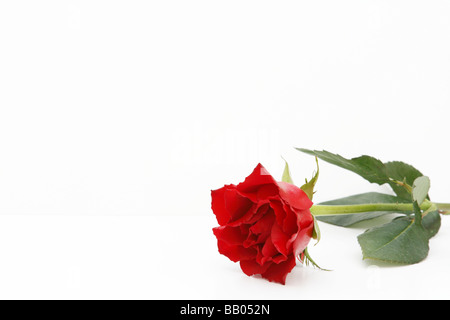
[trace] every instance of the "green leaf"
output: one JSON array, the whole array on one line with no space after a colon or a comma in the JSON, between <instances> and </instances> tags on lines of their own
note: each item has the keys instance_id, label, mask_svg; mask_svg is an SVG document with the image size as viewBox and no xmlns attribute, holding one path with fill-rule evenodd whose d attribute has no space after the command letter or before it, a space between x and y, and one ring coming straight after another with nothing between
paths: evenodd
<instances>
[{"instance_id":1,"label":"green leaf","mask_svg":"<svg viewBox=\"0 0 450 320\"><path fill-rule=\"evenodd\" d=\"M285 162L285 166L282 177L282 182L284 182L288 183L293 184L293 180L292 180L289 168L289 166L286 160L283 157L283 159Z\"/></svg>"},{"instance_id":2,"label":"green leaf","mask_svg":"<svg viewBox=\"0 0 450 320\"><path fill-rule=\"evenodd\" d=\"M429 248L428 244L429 234L427 230L422 226L414 223L414 220L407 217L403 217L394 220L387 224L369 229L358 237L358 241L361 247L363 254L363 259L372 259L394 263L407 264L412 264L417 263L425 259L428 254Z\"/></svg>"},{"instance_id":3,"label":"green leaf","mask_svg":"<svg viewBox=\"0 0 450 320\"><path fill-rule=\"evenodd\" d=\"M359 204L382 203L410 203L410 201L390 195L374 192L370 192L351 196L318 204L321 205L355 205ZM372 219L388 214L395 213L392 211L377 211L375 212L367 212L352 214L342 214L321 216L317 216L316 219L328 223L340 226L347 227L361 221ZM407 212L402 212L394 211L397 213L405 213Z\"/></svg>"},{"instance_id":4,"label":"green leaf","mask_svg":"<svg viewBox=\"0 0 450 320\"><path fill-rule=\"evenodd\" d=\"M421 172L412 166L403 162L397 161L389 162L384 164L386 168L388 176L393 179L399 181L405 181L408 185L412 186L413 182L419 177L424 175ZM389 183L392 188L397 195L405 199L410 199L410 193L403 187L398 185L394 182L390 181Z\"/></svg>"},{"instance_id":5,"label":"green leaf","mask_svg":"<svg viewBox=\"0 0 450 320\"><path fill-rule=\"evenodd\" d=\"M383 184L389 181L384 164L379 160L369 156L363 156L351 159L347 159L342 157L342 156L325 151L310 150L301 148L295 148L300 151L308 154L313 155L325 161L343 168L354 172L358 174L370 182L374 183Z\"/></svg>"},{"instance_id":6,"label":"green leaf","mask_svg":"<svg viewBox=\"0 0 450 320\"><path fill-rule=\"evenodd\" d=\"M423 174L411 165L398 161L384 163L377 159L370 156L363 156L351 159L347 159L337 154L334 154L327 151L310 150L301 148L295 148L298 150L305 153L316 156L325 161L351 171L359 175L370 182L382 185L386 183L389 184L397 196L403 199L411 199L409 192L403 187L391 180L404 181L410 185L419 177Z\"/></svg>"},{"instance_id":7,"label":"green leaf","mask_svg":"<svg viewBox=\"0 0 450 320\"><path fill-rule=\"evenodd\" d=\"M420 207L420 206L425 200L428 194L428 192L430 188L430 179L427 177L423 176L416 179L413 184L412 191L412 195L413 205L415 217L415 223L421 225L422 223L422 211Z\"/></svg>"},{"instance_id":8,"label":"green leaf","mask_svg":"<svg viewBox=\"0 0 450 320\"><path fill-rule=\"evenodd\" d=\"M436 235L440 228L441 224L441 218L438 210L437 210L430 212L423 217L422 222L423 227L424 227L428 234L428 237L431 238Z\"/></svg>"},{"instance_id":9,"label":"green leaf","mask_svg":"<svg viewBox=\"0 0 450 320\"><path fill-rule=\"evenodd\" d=\"M413 204L414 215L415 223L419 225L422 225L422 211L417 201L414 201Z\"/></svg>"},{"instance_id":10,"label":"green leaf","mask_svg":"<svg viewBox=\"0 0 450 320\"><path fill-rule=\"evenodd\" d=\"M427 197L430 187L430 180L429 178L425 176L421 176L416 179L415 180L413 184L413 189L412 193L413 201L417 201L418 205L420 205L424 202Z\"/></svg>"}]
</instances>

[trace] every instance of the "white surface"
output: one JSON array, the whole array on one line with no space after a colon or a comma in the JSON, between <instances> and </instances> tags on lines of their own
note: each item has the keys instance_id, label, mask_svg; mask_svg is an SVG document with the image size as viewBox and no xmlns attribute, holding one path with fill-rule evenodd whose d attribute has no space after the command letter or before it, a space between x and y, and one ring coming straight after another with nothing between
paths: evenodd
<instances>
[{"instance_id":1,"label":"white surface","mask_svg":"<svg viewBox=\"0 0 450 320\"><path fill-rule=\"evenodd\" d=\"M210 217L111 216L107 217L53 216L0 216L0 298L51 299L314 299L450 299L448 275L450 231L450 222L444 218L443 230L432 240L430 253L426 260L418 264L409 266L386 267L374 265L363 260L355 237L365 229L345 229L320 223L323 236L321 242L310 250L315 260L323 267L334 271L325 271L299 265L289 274L285 286L256 277L249 277L242 273L238 265L218 254L211 228L216 224Z\"/></svg>"},{"instance_id":2,"label":"white surface","mask_svg":"<svg viewBox=\"0 0 450 320\"><path fill-rule=\"evenodd\" d=\"M277 297L336 296L375 295L401 293L411 297L413 285L400 286L422 271L415 285L422 294L446 295L443 269L450 254L445 241L446 217L440 234L432 242L430 257L418 266L372 269L360 261L353 231L343 230L351 258L321 263L337 271L326 273L298 267L286 288L252 278L243 278L239 270L214 251L215 242L211 234L210 189L242 181L259 161L277 178L283 171L282 156L290 162L294 181L300 183L314 171L314 160L293 150L294 146L330 150L349 157L370 154L384 161L402 160L413 164L432 179L431 199L449 203L448 126L450 95L450 3L446 1L332 1L193 1L1 1L0 6L0 214L4 259L0 294L4 297L32 296L37 297L105 297L123 295L138 297L241 297L250 292L258 296L278 293ZM357 176L322 162L317 202L361 192L388 189L368 184ZM335 256L341 231L325 227L322 249L316 248L319 262ZM366 284L372 274L380 279L380 291L367 291ZM71 274L77 287L72 291L63 284ZM160 240L163 225L169 242ZM190 240L200 248L187 248Z\"/></svg>"}]
</instances>

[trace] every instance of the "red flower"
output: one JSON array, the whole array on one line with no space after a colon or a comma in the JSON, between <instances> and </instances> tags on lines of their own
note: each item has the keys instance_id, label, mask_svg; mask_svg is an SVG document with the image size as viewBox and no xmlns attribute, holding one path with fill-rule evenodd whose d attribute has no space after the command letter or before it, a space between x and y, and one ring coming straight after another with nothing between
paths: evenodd
<instances>
[{"instance_id":1,"label":"red flower","mask_svg":"<svg viewBox=\"0 0 450 320\"><path fill-rule=\"evenodd\" d=\"M212 200L212 209L220 226L212 229L217 238L219 252L235 262L239 261L242 271L248 275L259 274L268 280L285 284L286 277L296 264L295 258L303 252L311 239L314 226L314 221L309 209L313 204L304 191L292 184L276 181L260 163L249 176L243 182L237 185L227 185L211 192Z\"/></svg>"}]
</instances>

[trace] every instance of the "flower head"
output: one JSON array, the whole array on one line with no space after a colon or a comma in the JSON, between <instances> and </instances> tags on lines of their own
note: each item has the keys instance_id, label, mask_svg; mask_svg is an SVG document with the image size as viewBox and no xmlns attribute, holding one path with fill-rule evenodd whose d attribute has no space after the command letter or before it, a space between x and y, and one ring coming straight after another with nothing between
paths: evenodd
<instances>
[{"instance_id":1,"label":"flower head","mask_svg":"<svg viewBox=\"0 0 450 320\"><path fill-rule=\"evenodd\" d=\"M313 204L304 191L292 184L284 182L277 182L262 165L258 164L254 170L243 182L236 185L227 185L211 192L212 200L212 209L220 226L212 229L217 238L219 252L235 262L239 262L243 272L249 276L259 274L270 281L285 284L286 277L296 264L295 258L305 250L312 236L314 225L314 219L309 210Z\"/></svg>"}]
</instances>

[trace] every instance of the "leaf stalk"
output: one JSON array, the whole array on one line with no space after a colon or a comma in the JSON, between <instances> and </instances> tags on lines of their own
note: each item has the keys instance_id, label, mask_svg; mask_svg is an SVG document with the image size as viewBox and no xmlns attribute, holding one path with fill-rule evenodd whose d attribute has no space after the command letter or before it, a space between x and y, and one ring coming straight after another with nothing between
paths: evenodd
<instances>
[{"instance_id":1,"label":"leaf stalk","mask_svg":"<svg viewBox=\"0 0 450 320\"><path fill-rule=\"evenodd\" d=\"M413 212L414 208L412 203L372 203L368 204L346 205L312 205L311 210L312 215L317 216L337 215L342 214L354 214L368 212L384 211L401 212L408 211ZM420 207L421 210L426 211L434 204L429 201L425 201ZM450 211L450 206L448 208Z\"/></svg>"}]
</instances>

